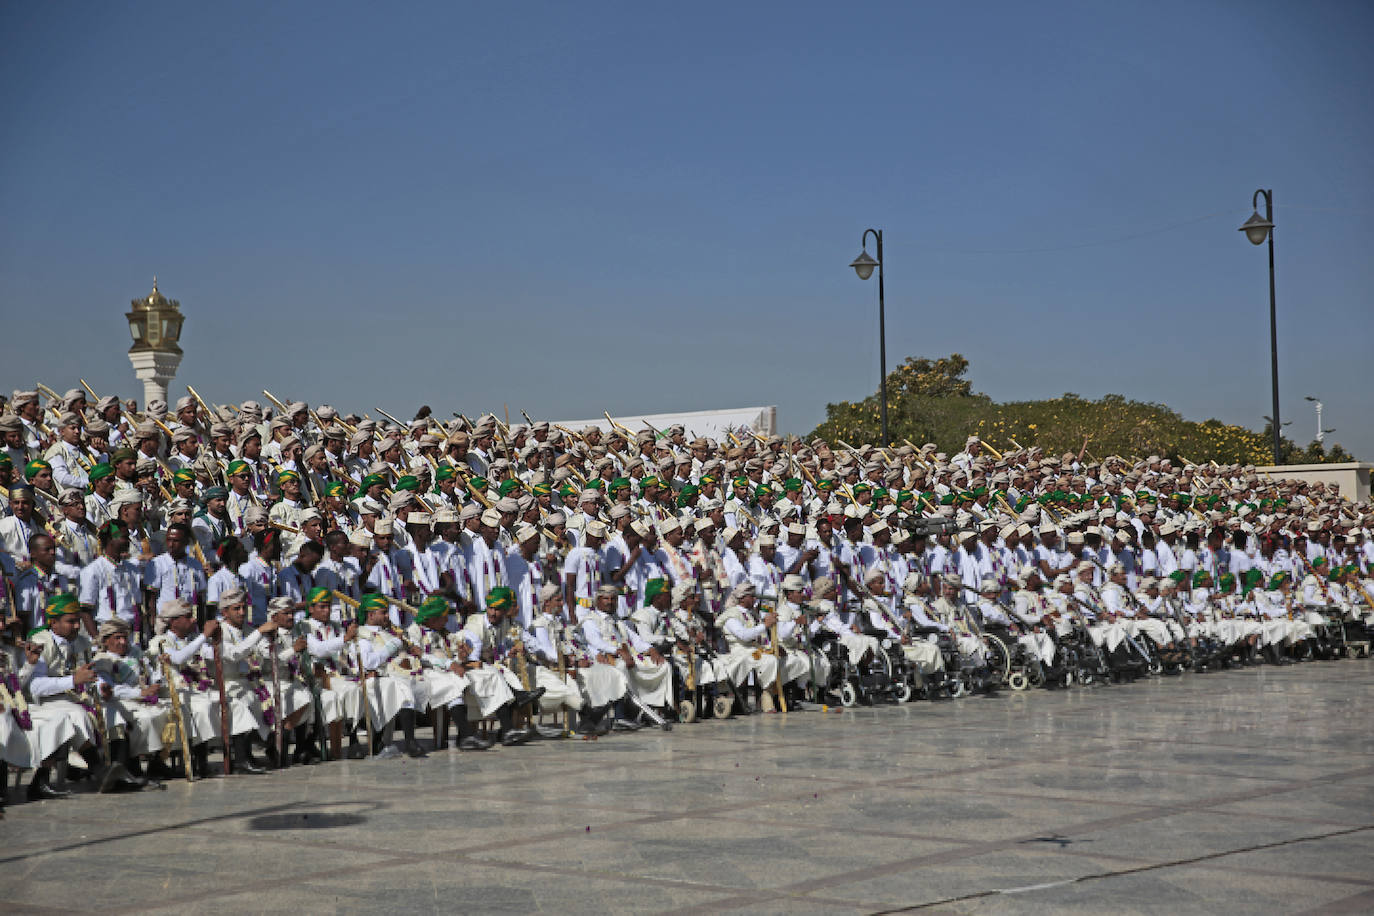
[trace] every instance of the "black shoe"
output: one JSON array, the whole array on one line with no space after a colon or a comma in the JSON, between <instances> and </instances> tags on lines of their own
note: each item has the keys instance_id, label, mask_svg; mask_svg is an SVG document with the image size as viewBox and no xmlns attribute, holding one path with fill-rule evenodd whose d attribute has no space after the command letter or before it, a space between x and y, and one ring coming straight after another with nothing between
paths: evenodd
<instances>
[{"instance_id":1,"label":"black shoe","mask_svg":"<svg viewBox=\"0 0 1374 916\"><path fill-rule=\"evenodd\" d=\"M344 754L345 758L351 760L358 760L363 759L367 756L366 749L360 744L352 744L346 750Z\"/></svg>"},{"instance_id":2,"label":"black shoe","mask_svg":"<svg viewBox=\"0 0 1374 916\"><path fill-rule=\"evenodd\" d=\"M406 741L404 744L404 751L410 758L426 758L428 755L417 741Z\"/></svg>"},{"instance_id":3,"label":"black shoe","mask_svg":"<svg viewBox=\"0 0 1374 916\"><path fill-rule=\"evenodd\" d=\"M56 800L68 798L72 795L71 791L57 789L44 782L37 784L32 784L27 788L26 796L29 801Z\"/></svg>"},{"instance_id":4,"label":"black shoe","mask_svg":"<svg viewBox=\"0 0 1374 916\"><path fill-rule=\"evenodd\" d=\"M627 719L616 717L611 724L611 728L615 731L633 732L640 730L641 726L636 722Z\"/></svg>"},{"instance_id":5,"label":"black shoe","mask_svg":"<svg viewBox=\"0 0 1374 916\"><path fill-rule=\"evenodd\" d=\"M565 731L560 727L543 725L534 723L529 730L531 732L531 736L539 739L552 740L564 738L566 735Z\"/></svg>"},{"instance_id":6,"label":"black shoe","mask_svg":"<svg viewBox=\"0 0 1374 916\"><path fill-rule=\"evenodd\" d=\"M543 687L539 687L532 691L515 691L513 694L513 701L516 706L523 706L536 701L542 697L547 689Z\"/></svg>"},{"instance_id":7,"label":"black shoe","mask_svg":"<svg viewBox=\"0 0 1374 916\"><path fill-rule=\"evenodd\" d=\"M250 757L245 757L231 761L231 773L239 773L251 775L260 775L268 772L266 768L260 765Z\"/></svg>"},{"instance_id":8,"label":"black shoe","mask_svg":"<svg viewBox=\"0 0 1374 916\"><path fill-rule=\"evenodd\" d=\"M459 738L456 746L459 750L470 751L483 751L489 749L491 744L474 734Z\"/></svg>"},{"instance_id":9,"label":"black shoe","mask_svg":"<svg viewBox=\"0 0 1374 916\"><path fill-rule=\"evenodd\" d=\"M515 746L527 743L531 736L529 732L523 729L517 729L513 728L508 730L501 736L500 741L503 746Z\"/></svg>"},{"instance_id":10,"label":"black shoe","mask_svg":"<svg viewBox=\"0 0 1374 916\"><path fill-rule=\"evenodd\" d=\"M146 773L150 779L163 780L172 780L184 777L185 773L181 767L171 767L156 755L151 755L147 764Z\"/></svg>"},{"instance_id":11,"label":"black shoe","mask_svg":"<svg viewBox=\"0 0 1374 916\"><path fill-rule=\"evenodd\" d=\"M141 778L126 776L118 776L101 787L100 791L105 794L121 794L141 791L147 786L147 782Z\"/></svg>"}]
</instances>

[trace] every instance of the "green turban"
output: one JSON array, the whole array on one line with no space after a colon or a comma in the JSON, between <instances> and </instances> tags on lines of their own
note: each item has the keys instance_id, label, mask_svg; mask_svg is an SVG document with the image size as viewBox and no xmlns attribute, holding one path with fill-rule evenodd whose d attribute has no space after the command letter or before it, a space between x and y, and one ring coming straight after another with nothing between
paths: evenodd
<instances>
[{"instance_id":1,"label":"green turban","mask_svg":"<svg viewBox=\"0 0 1374 916\"><path fill-rule=\"evenodd\" d=\"M172 476L174 483L196 483L196 478L195 473L188 468L183 467L175 471ZM292 472L282 472L285 473L294 473Z\"/></svg>"},{"instance_id":2,"label":"green turban","mask_svg":"<svg viewBox=\"0 0 1374 916\"><path fill-rule=\"evenodd\" d=\"M1192 584L1194 588L1202 586L1208 576L1207 570L1202 569L1197 569L1193 575L1192 580Z\"/></svg>"},{"instance_id":3,"label":"green turban","mask_svg":"<svg viewBox=\"0 0 1374 916\"><path fill-rule=\"evenodd\" d=\"M79 609L79 603L76 595L69 593L59 593L49 597L44 607L44 618L49 622L54 621L69 613L77 613Z\"/></svg>"},{"instance_id":4,"label":"green turban","mask_svg":"<svg viewBox=\"0 0 1374 916\"><path fill-rule=\"evenodd\" d=\"M871 492L872 488L871 484L861 481L852 487L852 490L856 495L861 492Z\"/></svg>"},{"instance_id":5,"label":"green turban","mask_svg":"<svg viewBox=\"0 0 1374 916\"><path fill-rule=\"evenodd\" d=\"M561 496L566 497L571 496L575 497L579 493L578 489L570 484L565 483L558 491Z\"/></svg>"},{"instance_id":6,"label":"green turban","mask_svg":"<svg viewBox=\"0 0 1374 916\"><path fill-rule=\"evenodd\" d=\"M447 601L443 596L433 595L428 598L416 608L414 621L419 624L423 624L446 615L449 609Z\"/></svg>"},{"instance_id":7,"label":"green turban","mask_svg":"<svg viewBox=\"0 0 1374 916\"><path fill-rule=\"evenodd\" d=\"M537 496L551 495L552 491L551 485L547 483L536 483L530 487L531 494Z\"/></svg>"},{"instance_id":8,"label":"green turban","mask_svg":"<svg viewBox=\"0 0 1374 916\"><path fill-rule=\"evenodd\" d=\"M347 487L342 481L330 481L325 487L324 491L326 496L344 496L347 492Z\"/></svg>"},{"instance_id":9,"label":"green turban","mask_svg":"<svg viewBox=\"0 0 1374 916\"><path fill-rule=\"evenodd\" d=\"M791 477L783 481L782 487L785 492L796 492L802 490L802 482L799 478Z\"/></svg>"},{"instance_id":10,"label":"green turban","mask_svg":"<svg viewBox=\"0 0 1374 916\"><path fill-rule=\"evenodd\" d=\"M761 484L755 488L754 494L756 498L761 498L766 495L774 495L772 490L767 484Z\"/></svg>"},{"instance_id":11,"label":"green turban","mask_svg":"<svg viewBox=\"0 0 1374 916\"><path fill-rule=\"evenodd\" d=\"M837 483L832 479L825 479L817 482L817 489L824 491L830 491L835 489Z\"/></svg>"},{"instance_id":12,"label":"green turban","mask_svg":"<svg viewBox=\"0 0 1374 916\"><path fill-rule=\"evenodd\" d=\"M688 505L691 499L699 494L699 490L695 485L687 484L679 491L677 503L679 507L684 507Z\"/></svg>"},{"instance_id":13,"label":"green turban","mask_svg":"<svg viewBox=\"0 0 1374 916\"><path fill-rule=\"evenodd\" d=\"M93 466L88 473L88 479L92 484L113 474L113 469L110 464L103 462Z\"/></svg>"},{"instance_id":14,"label":"green turban","mask_svg":"<svg viewBox=\"0 0 1374 916\"><path fill-rule=\"evenodd\" d=\"M748 489L750 482L748 478L743 476L738 476L732 479L732 486Z\"/></svg>"},{"instance_id":15,"label":"green turban","mask_svg":"<svg viewBox=\"0 0 1374 916\"><path fill-rule=\"evenodd\" d=\"M407 491L418 492L419 488L419 479L412 475L402 475L397 480L394 489L397 491Z\"/></svg>"},{"instance_id":16,"label":"green turban","mask_svg":"<svg viewBox=\"0 0 1374 916\"><path fill-rule=\"evenodd\" d=\"M873 496L875 500L886 498L889 494L887 488L879 486L873 489Z\"/></svg>"},{"instance_id":17,"label":"green turban","mask_svg":"<svg viewBox=\"0 0 1374 916\"><path fill-rule=\"evenodd\" d=\"M125 460L136 460L138 456L134 449L126 447L121 447L112 452L109 460L112 465L116 465Z\"/></svg>"},{"instance_id":18,"label":"green turban","mask_svg":"<svg viewBox=\"0 0 1374 916\"><path fill-rule=\"evenodd\" d=\"M915 496L911 491L905 490L899 490L896 496L896 502L898 506L907 501L911 501L915 500Z\"/></svg>"},{"instance_id":19,"label":"green turban","mask_svg":"<svg viewBox=\"0 0 1374 916\"><path fill-rule=\"evenodd\" d=\"M486 606L490 609L505 610L511 608L514 602L514 592L508 587L502 586L498 586L491 589L486 596Z\"/></svg>"},{"instance_id":20,"label":"green turban","mask_svg":"<svg viewBox=\"0 0 1374 916\"><path fill-rule=\"evenodd\" d=\"M277 478L278 486L283 486L287 481L294 480L300 483L301 477L299 473L290 469L283 469L278 473Z\"/></svg>"},{"instance_id":21,"label":"green turban","mask_svg":"<svg viewBox=\"0 0 1374 916\"><path fill-rule=\"evenodd\" d=\"M605 489L605 481L600 478L596 478L587 482L586 488L600 491Z\"/></svg>"},{"instance_id":22,"label":"green turban","mask_svg":"<svg viewBox=\"0 0 1374 916\"><path fill-rule=\"evenodd\" d=\"M645 585L644 596L644 606L649 606L653 598L660 594L665 593L668 589L667 579L661 578L654 578L648 580Z\"/></svg>"},{"instance_id":23,"label":"green turban","mask_svg":"<svg viewBox=\"0 0 1374 916\"><path fill-rule=\"evenodd\" d=\"M489 482L485 477L475 476L469 479L470 488L475 491L484 493L489 488Z\"/></svg>"},{"instance_id":24,"label":"green turban","mask_svg":"<svg viewBox=\"0 0 1374 916\"><path fill-rule=\"evenodd\" d=\"M641 479L640 484L641 491L650 487L657 487L661 485L661 483L657 477L653 475L650 475Z\"/></svg>"},{"instance_id":25,"label":"green turban","mask_svg":"<svg viewBox=\"0 0 1374 916\"><path fill-rule=\"evenodd\" d=\"M1246 593L1264 584L1264 574L1260 569L1253 567L1245 571L1242 578L1242 592Z\"/></svg>"},{"instance_id":26,"label":"green turban","mask_svg":"<svg viewBox=\"0 0 1374 916\"><path fill-rule=\"evenodd\" d=\"M613 494L622 489L627 489L631 486L628 479L624 477L616 477L611 480L607 487L608 493Z\"/></svg>"},{"instance_id":27,"label":"green turban","mask_svg":"<svg viewBox=\"0 0 1374 916\"><path fill-rule=\"evenodd\" d=\"M363 497L371 487L379 485L384 485L385 481L381 475L375 474L368 474L361 479L358 489L353 498L355 499Z\"/></svg>"},{"instance_id":28,"label":"green turban","mask_svg":"<svg viewBox=\"0 0 1374 916\"><path fill-rule=\"evenodd\" d=\"M702 485L718 483L718 480L713 474L705 474L699 479Z\"/></svg>"},{"instance_id":29,"label":"green turban","mask_svg":"<svg viewBox=\"0 0 1374 916\"><path fill-rule=\"evenodd\" d=\"M316 587L309 590L306 601L308 605L313 605L321 602L331 600L332 594L328 588L320 587Z\"/></svg>"},{"instance_id":30,"label":"green turban","mask_svg":"<svg viewBox=\"0 0 1374 916\"><path fill-rule=\"evenodd\" d=\"M1224 592L1231 590L1234 586L1236 581L1235 575L1229 572L1222 575L1218 582L1219 589Z\"/></svg>"},{"instance_id":31,"label":"green turban","mask_svg":"<svg viewBox=\"0 0 1374 916\"><path fill-rule=\"evenodd\" d=\"M522 482L517 479L508 479L503 481L498 485L497 490L498 494L502 497L508 496L515 489L522 487Z\"/></svg>"},{"instance_id":32,"label":"green turban","mask_svg":"<svg viewBox=\"0 0 1374 916\"><path fill-rule=\"evenodd\" d=\"M27 464L24 471L26 479L31 482L37 475L40 471L45 470L51 471L51 466L49 462L41 459L36 459Z\"/></svg>"},{"instance_id":33,"label":"green turban","mask_svg":"<svg viewBox=\"0 0 1374 916\"><path fill-rule=\"evenodd\" d=\"M251 472L247 462L241 459L236 459L228 463L226 470L226 476L234 476L241 473L246 474Z\"/></svg>"},{"instance_id":34,"label":"green turban","mask_svg":"<svg viewBox=\"0 0 1374 916\"><path fill-rule=\"evenodd\" d=\"M1268 586L1268 590L1276 590L1280 588L1283 583L1287 581L1289 577L1287 571L1280 571L1273 576L1269 581Z\"/></svg>"},{"instance_id":35,"label":"green turban","mask_svg":"<svg viewBox=\"0 0 1374 916\"><path fill-rule=\"evenodd\" d=\"M439 466L435 473L435 478L436 482L452 479L456 477L457 473L456 469L449 465Z\"/></svg>"},{"instance_id":36,"label":"green turban","mask_svg":"<svg viewBox=\"0 0 1374 916\"><path fill-rule=\"evenodd\" d=\"M369 612L374 609L379 609L386 610L389 605L388 599L379 594L373 593L362 596L357 610L358 620L359 623L365 623Z\"/></svg>"},{"instance_id":37,"label":"green turban","mask_svg":"<svg viewBox=\"0 0 1374 916\"><path fill-rule=\"evenodd\" d=\"M1328 582L1336 582L1344 575L1344 568L1339 566L1332 568L1328 576Z\"/></svg>"},{"instance_id":38,"label":"green turban","mask_svg":"<svg viewBox=\"0 0 1374 916\"><path fill-rule=\"evenodd\" d=\"M1179 569L1169 574L1168 578L1177 583L1183 583L1187 578L1187 573L1183 570Z\"/></svg>"}]
</instances>

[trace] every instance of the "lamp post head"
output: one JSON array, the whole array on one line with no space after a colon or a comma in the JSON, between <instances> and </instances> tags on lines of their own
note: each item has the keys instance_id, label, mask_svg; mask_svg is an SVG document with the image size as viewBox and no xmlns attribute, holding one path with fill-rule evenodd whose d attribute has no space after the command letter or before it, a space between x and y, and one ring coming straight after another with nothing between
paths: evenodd
<instances>
[{"instance_id":1,"label":"lamp post head","mask_svg":"<svg viewBox=\"0 0 1374 916\"><path fill-rule=\"evenodd\" d=\"M867 252L865 247L850 265L855 271L860 280L867 280L872 276L874 269L878 266L879 262L870 256Z\"/></svg>"},{"instance_id":2,"label":"lamp post head","mask_svg":"<svg viewBox=\"0 0 1374 916\"><path fill-rule=\"evenodd\" d=\"M1274 224L1260 215L1257 210L1252 215L1238 230L1244 232L1251 243L1257 246L1265 242Z\"/></svg>"},{"instance_id":3,"label":"lamp post head","mask_svg":"<svg viewBox=\"0 0 1374 916\"><path fill-rule=\"evenodd\" d=\"M151 350L161 352L182 354L178 342L182 327L183 317L179 310L179 302L167 299L160 291L155 278L150 295L130 302L132 310L126 314L133 343L130 352Z\"/></svg>"}]
</instances>

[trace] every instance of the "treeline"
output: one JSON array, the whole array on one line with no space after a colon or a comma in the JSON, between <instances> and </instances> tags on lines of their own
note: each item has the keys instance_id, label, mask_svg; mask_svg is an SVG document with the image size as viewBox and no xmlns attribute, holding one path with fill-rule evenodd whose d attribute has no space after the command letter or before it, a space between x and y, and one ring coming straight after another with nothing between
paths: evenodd
<instances>
[{"instance_id":1,"label":"treeline","mask_svg":"<svg viewBox=\"0 0 1374 916\"><path fill-rule=\"evenodd\" d=\"M973 390L967 375L969 361L958 353L937 360L909 357L887 376L890 444L934 442L951 455L961 450L968 435L977 434L999 449L1038 446L1048 453L1078 453L1086 439L1089 456L1141 456L1157 454L1173 459L1204 463L1265 465L1273 462L1269 428L1258 431L1212 419L1200 422L1188 420L1165 405L1132 400L1114 393L1093 401L1069 392L1055 399L999 402ZM858 402L843 401L826 405L826 420L810 434L831 440L840 439L851 445L879 443L881 430L878 393ZM1350 461L1355 459L1338 444L1327 450L1315 440L1304 449L1286 438L1281 440L1284 464Z\"/></svg>"}]
</instances>

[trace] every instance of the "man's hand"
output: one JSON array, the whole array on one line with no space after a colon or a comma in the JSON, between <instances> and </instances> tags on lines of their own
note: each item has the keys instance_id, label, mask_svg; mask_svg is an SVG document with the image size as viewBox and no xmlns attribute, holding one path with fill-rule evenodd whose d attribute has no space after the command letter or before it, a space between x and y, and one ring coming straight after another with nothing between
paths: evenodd
<instances>
[{"instance_id":1,"label":"man's hand","mask_svg":"<svg viewBox=\"0 0 1374 916\"><path fill-rule=\"evenodd\" d=\"M275 633L279 627L274 617L270 617L267 621L258 627L258 631L264 635L270 635Z\"/></svg>"},{"instance_id":2,"label":"man's hand","mask_svg":"<svg viewBox=\"0 0 1374 916\"><path fill-rule=\"evenodd\" d=\"M344 633L344 638L346 642L351 642L358 636L358 624L355 622L349 624Z\"/></svg>"},{"instance_id":3,"label":"man's hand","mask_svg":"<svg viewBox=\"0 0 1374 916\"><path fill-rule=\"evenodd\" d=\"M96 677L92 664L86 664L76 668L72 673L73 685L78 686L94 681Z\"/></svg>"},{"instance_id":4,"label":"man's hand","mask_svg":"<svg viewBox=\"0 0 1374 916\"><path fill-rule=\"evenodd\" d=\"M218 620L207 620L203 626L202 631L206 639L210 640L214 640L218 639L220 632L220 624Z\"/></svg>"},{"instance_id":5,"label":"man's hand","mask_svg":"<svg viewBox=\"0 0 1374 916\"><path fill-rule=\"evenodd\" d=\"M146 700L150 700L156 698L159 694L160 690L159 686L150 684L141 689L141 696Z\"/></svg>"},{"instance_id":6,"label":"man's hand","mask_svg":"<svg viewBox=\"0 0 1374 916\"><path fill-rule=\"evenodd\" d=\"M304 636L301 636L296 638L292 645L293 651L298 653L304 651L308 642Z\"/></svg>"}]
</instances>

